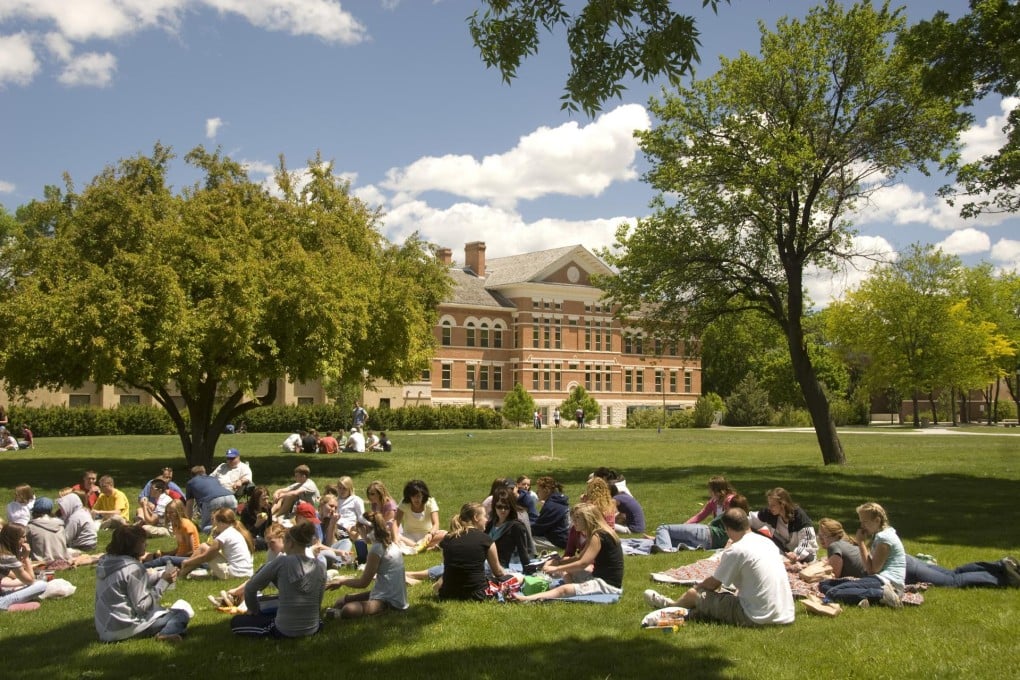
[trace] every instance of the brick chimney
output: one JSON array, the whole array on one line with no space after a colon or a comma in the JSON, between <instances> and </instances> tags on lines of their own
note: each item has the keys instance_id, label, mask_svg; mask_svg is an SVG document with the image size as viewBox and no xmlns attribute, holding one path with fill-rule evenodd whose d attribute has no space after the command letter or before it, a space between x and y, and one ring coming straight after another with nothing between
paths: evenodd
<instances>
[{"instance_id":1,"label":"brick chimney","mask_svg":"<svg viewBox=\"0 0 1020 680\"><path fill-rule=\"evenodd\" d=\"M467 243L465 246L465 265L473 271L479 278L485 278L485 254L486 244L481 241Z\"/></svg>"},{"instance_id":2,"label":"brick chimney","mask_svg":"<svg viewBox=\"0 0 1020 680\"><path fill-rule=\"evenodd\" d=\"M452 249L445 247L437 249L437 256L439 263L445 266L448 266L452 264Z\"/></svg>"}]
</instances>

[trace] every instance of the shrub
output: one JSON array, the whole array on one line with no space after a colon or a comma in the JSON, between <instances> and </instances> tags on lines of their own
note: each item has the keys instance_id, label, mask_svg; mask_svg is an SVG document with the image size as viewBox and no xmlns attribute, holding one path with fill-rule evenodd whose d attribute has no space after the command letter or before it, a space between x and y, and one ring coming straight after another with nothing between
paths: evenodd
<instances>
[{"instance_id":1,"label":"shrub","mask_svg":"<svg viewBox=\"0 0 1020 680\"><path fill-rule=\"evenodd\" d=\"M810 414L805 408L797 408L788 404L783 406L773 413L771 421L773 425L785 427L812 427L812 419Z\"/></svg>"},{"instance_id":2,"label":"shrub","mask_svg":"<svg viewBox=\"0 0 1020 680\"><path fill-rule=\"evenodd\" d=\"M717 412L723 412L725 407L723 400L719 395L713 392L710 392L698 398L692 416L692 423L693 427L702 428L708 428L715 423L715 416Z\"/></svg>"},{"instance_id":3,"label":"shrub","mask_svg":"<svg viewBox=\"0 0 1020 680\"><path fill-rule=\"evenodd\" d=\"M772 411L769 405L767 392L761 388L753 374L748 374L737 386L734 391L726 401L726 412L723 420L727 425L736 426L745 426L768 425L771 419Z\"/></svg>"}]
</instances>

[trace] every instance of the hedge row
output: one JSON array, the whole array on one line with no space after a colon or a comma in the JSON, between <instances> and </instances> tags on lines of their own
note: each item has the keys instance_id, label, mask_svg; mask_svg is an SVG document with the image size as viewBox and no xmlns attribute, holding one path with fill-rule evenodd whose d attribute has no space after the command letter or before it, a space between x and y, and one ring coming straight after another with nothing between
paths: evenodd
<instances>
[{"instance_id":1,"label":"hedge row","mask_svg":"<svg viewBox=\"0 0 1020 680\"><path fill-rule=\"evenodd\" d=\"M12 406L8 414L11 431L20 437L21 425L27 424L35 436L78 436L136 434L175 434L176 430L168 414L160 407L125 405L110 409L97 408L39 407ZM387 408L369 409L368 427L374 430L498 429L505 427L501 415L492 409L467 406L413 406L393 409ZM242 419L249 432L290 432L314 428L322 432L329 431L340 432L351 428L351 411L333 404L302 406L271 406L254 409L244 414Z\"/></svg>"}]
</instances>

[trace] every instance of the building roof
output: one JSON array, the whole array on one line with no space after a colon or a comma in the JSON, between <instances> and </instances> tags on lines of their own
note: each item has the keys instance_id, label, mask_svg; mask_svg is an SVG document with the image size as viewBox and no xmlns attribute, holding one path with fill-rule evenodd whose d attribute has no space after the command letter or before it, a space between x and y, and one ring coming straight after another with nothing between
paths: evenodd
<instances>
[{"instance_id":1,"label":"building roof","mask_svg":"<svg viewBox=\"0 0 1020 680\"><path fill-rule=\"evenodd\" d=\"M459 266L450 267L449 273L453 284L448 303L465 305L513 308L513 304L497 291L486 290L486 281L467 269Z\"/></svg>"}]
</instances>

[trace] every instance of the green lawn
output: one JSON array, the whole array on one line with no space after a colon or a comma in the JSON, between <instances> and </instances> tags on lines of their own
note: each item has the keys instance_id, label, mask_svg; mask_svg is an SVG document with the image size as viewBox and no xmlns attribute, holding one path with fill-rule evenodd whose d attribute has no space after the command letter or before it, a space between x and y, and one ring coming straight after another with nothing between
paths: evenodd
<instances>
[{"instance_id":1,"label":"green lawn","mask_svg":"<svg viewBox=\"0 0 1020 680\"><path fill-rule=\"evenodd\" d=\"M369 674L384 678L606 678L955 677L1008 677L1020 657L1020 590L930 590L923 606L896 611L878 607L848 610L836 619L812 618L799 606L795 624L763 631L691 623L676 634L642 630L638 623L647 609L640 594L650 585L649 573L698 559L697 552L626 558L625 594L619 605L438 603L426 584L412 588L410 611L351 623L329 622L321 634L309 640L281 642L233 639L226 616L213 610L205 598L224 582L181 581L166 599L187 598L198 611L186 640L175 648L144 639L109 645L98 643L92 623L93 569L62 573L80 588L71 599L45 602L37 612L0 615L3 678L269 677ZM903 429L848 430L842 436L850 464L842 468L824 468L812 433L718 429L709 431L557 431L551 443L549 430L393 433L396 450L392 454L299 456L278 453L283 435L246 434L221 439L220 450L236 445L254 468L257 483L278 486L289 480L294 465L308 463L320 488L344 473L353 477L360 495L369 481L381 478L396 496L408 478L426 479L446 519L466 500L482 500L495 476L553 474L576 500L591 469L603 464L623 471L651 526L684 520L705 501L705 480L723 473L757 506L768 488L784 485L815 520L830 515L856 527L854 506L867 499L883 503L909 552L933 553L946 566L1020 553L1020 434L976 426L962 431L984 435L914 433ZM41 496L73 483L86 466L112 475L133 500L144 481L170 462L180 484L188 477L174 437L37 439L37 450L0 453L0 498L6 504L15 485L28 481ZM408 569L430 566L441 558L435 553L407 558Z\"/></svg>"}]
</instances>

